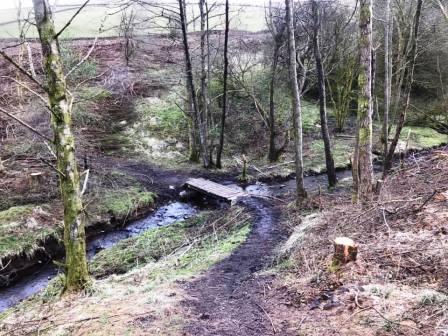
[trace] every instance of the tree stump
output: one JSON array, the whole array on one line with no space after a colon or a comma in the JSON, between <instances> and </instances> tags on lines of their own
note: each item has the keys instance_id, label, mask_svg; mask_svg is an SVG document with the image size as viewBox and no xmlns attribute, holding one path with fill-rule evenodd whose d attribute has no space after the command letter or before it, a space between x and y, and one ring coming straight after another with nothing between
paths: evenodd
<instances>
[{"instance_id":1,"label":"tree stump","mask_svg":"<svg viewBox=\"0 0 448 336\"><path fill-rule=\"evenodd\" d=\"M358 249L356 244L352 239L345 237L337 237L334 241L334 247L335 249L333 259L333 265L342 265L347 263L351 261L355 261L357 256Z\"/></svg>"},{"instance_id":2,"label":"tree stump","mask_svg":"<svg viewBox=\"0 0 448 336\"><path fill-rule=\"evenodd\" d=\"M45 174L41 172L34 172L29 174L29 186L31 190L35 190L39 188L39 186L43 184L45 181Z\"/></svg>"}]
</instances>

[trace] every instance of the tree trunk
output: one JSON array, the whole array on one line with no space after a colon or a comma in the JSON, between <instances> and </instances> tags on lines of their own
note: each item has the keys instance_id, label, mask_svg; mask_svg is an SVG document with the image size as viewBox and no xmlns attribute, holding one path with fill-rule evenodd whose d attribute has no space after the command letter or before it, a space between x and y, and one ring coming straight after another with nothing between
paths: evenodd
<instances>
[{"instance_id":1,"label":"tree trunk","mask_svg":"<svg viewBox=\"0 0 448 336\"><path fill-rule=\"evenodd\" d=\"M414 24L413 33L410 38L411 47L410 49L409 58L407 62L406 73L406 83L405 94L406 100L404 108L401 110L397 124L395 134L390 146L384 163L383 180L387 175L392 166L392 162L394 155L396 147L398 143L401 131L404 126L408 109L410 105L410 99L412 87L414 80L414 72L415 64L417 56L417 42L419 31L420 20L423 0L418 0L415 14L414 19Z\"/></svg>"},{"instance_id":2,"label":"tree trunk","mask_svg":"<svg viewBox=\"0 0 448 336\"><path fill-rule=\"evenodd\" d=\"M224 53L224 63L223 86L223 99L221 121L220 138L219 145L217 150L217 154L216 165L218 168L222 168L222 164L221 160L224 143L224 135L226 118L227 110L227 89L228 67L229 63L228 58L228 50L229 28L229 2L230 1L226 0L225 7L225 30Z\"/></svg>"},{"instance_id":3,"label":"tree trunk","mask_svg":"<svg viewBox=\"0 0 448 336\"><path fill-rule=\"evenodd\" d=\"M322 138L324 143L325 156L327 173L329 187L334 187L337 182L334 160L331 150L331 145L327 119L326 97L325 82L325 76L324 69L321 57L320 44L320 39L319 35L320 31L320 21L318 3L314 0L312 2L314 28L313 41L317 75L318 82L319 102L320 113L321 129Z\"/></svg>"},{"instance_id":4,"label":"tree trunk","mask_svg":"<svg viewBox=\"0 0 448 336\"><path fill-rule=\"evenodd\" d=\"M276 162L284 150L286 145L277 149L275 142L276 138L275 115L275 90L278 62L280 54L280 49L283 43L283 37L285 28L285 24L281 24L280 29L277 29L273 17L272 1L270 0L269 3L269 19L268 23L272 36L274 44L273 54L271 68L269 92L269 117L268 121L269 131L269 139L268 158L269 162ZM286 144L288 140L287 135L285 138Z\"/></svg>"},{"instance_id":5,"label":"tree trunk","mask_svg":"<svg viewBox=\"0 0 448 336\"><path fill-rule=\"evenodd\" d=\"M286 23L288 34L289 73L291 84L291 90L293 94L292 100L293 112L293 123L294 141L295 163L296 178L297 198L298 203L302 202L307 196L304 186L303 175L303 159L302 146L303 148L302 133L301 104L298 82L296 63L296 50L294 33L293 12L293 2L290 0L285 0L286 12Z\"/></svg>"},{"instance_id":6,"label":"tree trunk","mask_svg":"<svg viewBox=\"0 0 448 336\"><path fill-rule=\"evenodd\" d=\"M71 100L68 96L60 55L59 45L56 34L50 6L47 0L33 0L36 24L39 34L43 57L43 62L47 83L47 91L52 112L52 124L57 160L57 166L60 173L59 178L64 210L64 242L66 253L66 277L65 289L71 291L83 289L89 282L86 253L85 232L85 223L79 183L79 176L75 156L75 143L71 128Z\"/></svg>"},{"instance_id":7,"label":"tree trunk","mask_svg":"<svg viewBox=\"0 0 448 336\"><path fill-rule=\"evenodd\" d=\"M200 14L201 41L200 43L201 57L201 101L199 114L200 124L200 132L202 132L203 136L206 140L206 146L205 148L208 159L208 166L210 166L210 159L208 149L208 123L209 107L208 84L208 79L206 66L207 62L207 58L206 43L208 32L206 27L207 17L206 18L207 13L205 9L205 0L199 0Z\"/></svg>"},{"instance_id":8,"label":"tree trunk","mask_svg":"<svg viewBox=\"0 0 448 336\"><path fill-rule=\"evenodd\" d=\"M392 30L392 21L390 15L390 0L386 0L386 9L384 45L385 54L384 55L384 111L382 129L382 135L383 153L384 161L386 157L388 149L388 140L389 134L388 130L389 124L389 112L390 108L391 88L391 76L392 72L390 54Z\"/></svg>"},{"instance_id":9,"label":"tree trunk","mask_svg":"<svg viewBox=\"0 0 448 336\"><path fill-rule=\"evenodd\" d=\"M274 99L275 91L275 84L276 74L278 62L279 45L276 41L274 44L274 50L272 63L271 70L271 77L269 91L269 98L270 102L269 111L269 141L268 156L269 162L273 162L277 161L279 157L278 152L275 145L275 140L276 136L275 131L275 103Z\"/></svg>"},{"instance_id":10,"label":"tree trunk","mask_svg":"<svg viewBox=\"0 0 448 336\"><path fill-rule=\"evenodd\" d=\"M371 86L372 64L371 60L372 54L372 4L371 0L360 0L360 11L359 28L360 72L358 78L359 91L358 98L358 116L357 114L358 129L357 140L358 144L357 148L359 161L358 171L359 179L358 183L359 195L362 200L369 200L373 190L373 173L372 150L372 95Z\"/></svg>"},{"instance_id":11,"label":"tree trunk","mask_svg":"<svg viewBox=\"0 0 448 336\"><path fill-rule=\"evenodd\" d=\"M198 105L197 96L194 83L192 66L189 47L188 40L186 23L184 1L182 0L178 0L182 34L184 52L186 72L186 79L187 87L190 93L192 108L192 113L193 123L199 135L200 153L202 160L203 166L207 168L209 167L209 159L208 155L206 133L205 135L201 126L201 118L200 118Z\"/></svg>"}]
</instances>

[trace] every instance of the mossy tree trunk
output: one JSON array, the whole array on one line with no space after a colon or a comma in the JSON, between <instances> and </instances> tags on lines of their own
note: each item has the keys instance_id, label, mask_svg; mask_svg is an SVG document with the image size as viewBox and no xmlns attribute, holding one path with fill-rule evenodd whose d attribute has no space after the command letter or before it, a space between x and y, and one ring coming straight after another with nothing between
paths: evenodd
<instances>
[{"instance_id":1,"label":"mossy tree trunk","mask_svg":"<svg viewBox=\"0 0 448 336\"><path fill-rule=\"evenodd\" d=\"M358 77L359 92L358 97L357 128L357 148L356 148L358 160L358 172L359 180L356 187L360 189L354 192L359 195L362 200L366 200L370 199L373 189L373 178L372 145L372 89L371 91L372 82L372 4L371 0L360 0L359 35L360 69Z\"/></svg>"},{"instance_id":2,"label":"mossy tree trunk","mask_svg":"<svg viewBox=\"0 0 448 336\"><path fill-rule=\"evenodd\" d=\"M326 83L325 73L320 50L320 31L321 21L319 11L319 6L316 0L312 0L313 26L314 30L313 35L314 55L315 59L317 76L318 81L319 103L321 127L321 132L324 145L325 157L328 181L329 188L336 186L337 180L334 161L331 149L331 144L327 119L326 96L325 81Z\"/></svg>"},{"instance_id":3,"label":"mossy tree trunk","mask_svg":"<svg viewBox=\"0 0 448 336\"><path fill-rule=\"evenodd\" d=\"M43 58L43 66L46 78L46 88L52 113L52 127L54 135L54 142L57 159L57 167L59 171L59 179L64 209L64 242L66 253L66 277L65 290L70 291L82 290L89 282L86 253L85 230L85 222L79 182L79 176L75 156L75 143L71 128L72 123L71 116L71 99L69 98L61 61L59 45L52 16L51 10L48 0L33 0L36 24L39 34Z\"/></svg>"},{"instance_id":4,"label":"mossy tree trunk","mask_svg":"<svg viewBox=\"0 0 448 336\"><path fill-rule=\"evenodd\" d=\"M302 202L307 196L307 194L304 186L303 173L303 141L302 126L301 103L296 63L296 51L294 31L293 12L293 2L290 0L285 0L286 12L286 22L288 38L289 71L291 90L293 94L292 100L293 114L294 151L295 155L296 189L297 189L297 203Z\"/></svg>"}]
</instances>

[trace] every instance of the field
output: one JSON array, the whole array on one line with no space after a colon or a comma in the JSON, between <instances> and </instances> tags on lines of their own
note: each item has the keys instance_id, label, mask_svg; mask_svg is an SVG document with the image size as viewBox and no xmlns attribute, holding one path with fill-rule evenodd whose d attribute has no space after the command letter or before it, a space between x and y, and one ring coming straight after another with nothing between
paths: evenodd
<instances>
[{"instance_id":1,"label":"field","mask_svg":"<svg viewBox=\"0 0 448 336\"><path fill-rule=\"evenodd\" d=\"M81 12L71 24L64 34L63 38L89 38L98 36L107 37L118 36L118 28L120 24L121 14L119 7L111 5L105 6L90 5ZM231 6L231 24L235 29L253 32L259 31L265 29L265 15L264 8L256 6L236 6ZM167 27L168 19L157 17L160 13L157 9L149 11L142 10L139 6L135 8L137 22L142 22L137 29L137 35L144 35L150 33L163 33L168 31ZM16 9L2 9L0 12L0 38L17 38L19 34ZM61 28L73 15L76 11L77 7L68 8L64 7L55 9L55 22L57 27ZM212 12L210 22L210 29L223 29L223 18L224 6L217 6ZM190 4L187 9L187 15L192 18L198 16L198 9ZM188 28L191 32L199 30L199 23L197 20L191 22ZM32 17L32 8L24 8L22 16L25 18ZM37 32L32 26L27 32L26 37L37 37ZM102 32L99 36L100 27Z\"/></svg>"}]
</instances>

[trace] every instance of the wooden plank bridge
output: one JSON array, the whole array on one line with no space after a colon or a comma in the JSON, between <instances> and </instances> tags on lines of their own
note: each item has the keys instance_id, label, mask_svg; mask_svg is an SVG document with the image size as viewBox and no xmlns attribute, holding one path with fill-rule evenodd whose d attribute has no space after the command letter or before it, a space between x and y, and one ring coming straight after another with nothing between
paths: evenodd
<instances>
[{"instance_id":1,"label":"wooden plank bridge","mask_svg":"<svg viewBox=\"0 0 448 336\"><path fill-rule=\"evenodd\" d=\"M237 190L217 183L203 178L191 178L186 181L184 186L189 189L194 190L205 195L223 200L232 204L238 200L238 198L244 197L248 195L246 192Z\"/></svg>"}]
</instances>

